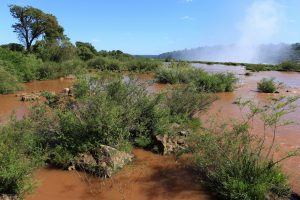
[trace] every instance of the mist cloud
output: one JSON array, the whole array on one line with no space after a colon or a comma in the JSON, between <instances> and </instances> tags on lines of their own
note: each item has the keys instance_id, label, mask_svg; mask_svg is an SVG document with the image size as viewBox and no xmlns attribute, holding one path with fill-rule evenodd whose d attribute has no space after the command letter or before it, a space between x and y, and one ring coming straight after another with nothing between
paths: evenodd
<instances>
[{"instance_id":1,"label":"mist cloud","mask_svg":"<svg viewBox=\"0 0 300 200\"><path fill-rule=\"evenodd\" d=\"M233 45L215 47L207 48L202 48L198 55L193 59L200 60L218 61L225 62L236 62L259 63L264 62L263 57L269 55L262 55L268 53L261 50L261 44L266 44L271 42L274 37L280 30L282 23L284 15L282 7L279 3L274 0L255 0L245 11L245 17L240 23L239 29L240 35L234 43ZM280 53L280 48L278 48L276 53ZM273 63L276 61L268 61Z\"/></svg>"}]
</instances>

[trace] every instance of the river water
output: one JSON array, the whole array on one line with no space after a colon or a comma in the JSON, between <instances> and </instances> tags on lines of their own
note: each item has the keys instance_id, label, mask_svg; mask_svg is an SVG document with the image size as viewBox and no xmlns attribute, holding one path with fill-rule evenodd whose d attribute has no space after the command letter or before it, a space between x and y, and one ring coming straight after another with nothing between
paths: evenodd
<instances>
[{"instance_id":1,"label":"river water","mask_svg":"<svg viewBox=\"0 0 300 200\"><path fill-rule=\"evenodd\" d=\"M110 180L102 180L88 176L84 173L70 172L47 168L37 171L36 176L38 183L37 191L25 199L29 200L46 200L50 199L63 200L103 199L112 200L149 200L172 199L202 200L211 199L207 192L193 178L194 172L172 157L165 157L141 150L136 149L134 152L136 159L134 163L126 167ZM200 115L204 123L211 115L216 115L219 120L228 120L232 118L240 118L241 114L238 108L233 102L239 97L246 99L251 98L263 102L269 98L275 96L284 95L291 96L300 95L300 73L262 72L255 73L251 76L244 76L246 70L242 67L237 66L207 65L197 64L195 67L203 69L213 73L227 71L235 73L240 78L239 87L233 92L218 94L219 98L211 107L205 115ZM300 111L299 109L294 113L289 114L287 118L299 123L282 128L278 131L276 142L283 152L300 148ZM14 109L18 118L23 117L28 107L28 103L21 102L16 95L0 95L0 120L6 120ZM54 80L52 81L44 81L25 84L25 91L19 92L37 92L45 90L60 92L63 88L72 86L72 80ZM274 77L279 81L284 83L290 92L283 91L279 94L263 94L256 91L256 82L265 77ZM283 168L289 176L289 179L294 191L300 194L300 157L295 157L288 160L283 163ZM137 76L140 80L148 83L148 91L155 92L165 89L166 85L152 83L153 76L150 73ZM261 134L262 130L262 125L256 121L254 125L256 134ZM300 107L300 100L296 103ZM270 139L272 135L266 135Z\"/></svg>"}]
</instances>

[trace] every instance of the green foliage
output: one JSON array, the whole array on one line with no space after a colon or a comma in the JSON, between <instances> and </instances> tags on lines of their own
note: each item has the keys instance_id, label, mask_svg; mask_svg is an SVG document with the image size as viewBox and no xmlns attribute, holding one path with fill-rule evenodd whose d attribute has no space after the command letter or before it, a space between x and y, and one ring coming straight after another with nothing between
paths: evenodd
<instances>
[{"instance_id":1,"label":"green foliage","mask_svg":"<svg viewBox=\"0 0 300 200\"><path fill-rule=\"evenodd\" d=\"M282 172L279 165L282 161L297 154L297 152L290 152L282 158L277 160L273 157L275 139L278 126L285 125L290 122L283 121L283 116L288 113L294 111L293 103L299 98L281 98L265 107L259 107L251 101L238 101L238 105L242 111L245 109L249 110L242 120L229 125L225 124L218 125L213 121L213 127L204 129L190 138L190 149L194 154L195 164L201 173L202 178L209 187L219 195L221 199L230 199L228 200L240 199L253 200L251 199L264 200L267 194L272 193L282 197L288 197L290 194L287 178ZM273 138L270 145L266 143L266 132L263 132L260 137L252 133L253 128L250 123L258 116L262 119L265 129L270 128L273 133Z\"/></svg>"},{"instance_id":2,"label":"green foliage","mask_svg":"<svg viewBox=\"0 0 300 200\"><path fill-rule=\"evenodd\" d=\"M266 79L268 78L264 78L257 83L257 87L258 91L266 93L274 93L277 89L277 85L274 78Z\"/></svg>"},{"instance_id":3,"label":"green foliage","mask_svg":"<svg viewBox=\"0 0 300 200\"><path fill-rule=\"evenodd\" d=\"M93 58L97 52L95 48L92 44L88 43L80 42L76 42L77 51L78 55L81 59L85 61L89 60Z\"/></svg>"},{"instance_id":4,"label":"green foliage","mask_svg":"<svg viewBox=\"0 0 300 200\"><path fill-rule=\"evenodd\" d=\"M189 83L196 79L198 77L205 73L203 70L198 69L191 67L189 63L183 62L173 62L166 66L161 67L156 71L155 76L155 77L159 83L168 83L172 84L181 83Z\"/></svg>"},{"instance_id":5,"label":"green foliage","mask_svg":"<svg viewBox=\"0 0 300 200\"><path fill-rule=\"evenodd\" d=\"M255 71L253 72L266 71L277 70L277 66L273 65L265 64L243 64L246 68L248 70Z\"/></svg>"},{"instance_id":6,"label":"green foliage","mask_svg":"<svg viewBox=\"0 0 300 200\"><path fill-rule=\"evenodd\" d=\"M170 111L171 116L181 116L184 118L192 118L195 113L198 112L202 112L206 110L217 98L215 95L207 93L202 92L198 92L197 90L198 89L193 86L182 86L180 87L174 88L167 92L165 102Z\"/></svg>"},{"instance_id":7,"label":"green foliage","mask_svg":"<svg viewBox=\"0 0 300 200\"><path fill-rule=\"evenodd\" d=\"M198 77L194 82L197 88L204 91L213 92L232 92L238 79L236 78L234 74L230 73L218 73L216 74L202 74L204 75Z\"/></svg>"},{"instance_id":8,"label":"green foliage","mask_svg":"<svg viewBox=\"0 0 300 200\"><path fill-rule=\"evenodd\" d=\"M8 72L0 66L0 94L4 94L13 93L22 88L19 82L15 76Z\"/></svg>"},{"instance_id":9,"label":"green foliage","mask_svg":"<svg viewBox=\"0 0 300 200\"><path fill-rule=\"evenodd\" d=\"M1 48L5 48L12 51L23 52L24 50L24 46L20 44L16 43L10 43L8 44L0 45Z\"/></svg>"},{"instance_id":10,"label":"green foliage","mask_svg":"<svg viewBox=\"0 0 300 200\"><path fill-rule=\"evenodd\" d=\"M36 70L42 65L42 61L38 59L33 55L27 55L20 52L14 52L6 49L0 48L0 63L4 68L7 71L12 73L12 74L17 76L20 81L28 81L36 79L37 77Z\"/></svg>"},{"instance_id":11,"label":"green foliage","mask_svg":"<svg viewBox=\"0 0 300 200\"><path fill-rule=\"evenodd\" d=\"M24 120L20 122L14 121L7 125L0 127L0 194L23 195L29 192L33 189L34 183L32 180L32 174L34 169L42 163L43 157L40 150L36 144L37 140L34 131L34 127L32 123L28 120Z\"/></svg>"},{"instance_id":12,"label":"green foliage","mask_svg":"<svg viewBox=\"0 0 300 200\"><path fill-rule=\"evenodd\" d=\"M161 65L161 63L159 61L155 60L139 58L135 58L127 62L126 65L128 67L126 67L128 71L137 71L141 72L154 71L160 67Z\"/></svg>"},{"instance_id":13,"label":"green foliage","mask_svg":"<svg viewBox=\"0 0 300 200\"><path fill-rule=\"evenodd\" d=\"M299 62L291 61L285 61L281 63L278 66L278 70L283 71L293 71L300 72L300 66Z\"/></svg>"},{"instance_id":14,"label":"green foliage","mask_svg":"<svg viewBox=\"0 0 300 200\"><path fill-rule=\"evenodd\" d=\"M181 83L193 83L197 87L199 91L214 92L226 92L233 91L236 83L238 79L236 78L234 74L230 73L226 73L210 74L200 69L194 68L190 66L190 64L183 62L174 62L167 66L161 67L158 71L157 69L155 76L158 82L163 83L168 83L172 84Z\"/></svg>"},{"instance_id":15,"label":"green foliage","mask_svg":"<svg viewBox=\"0 0 300 200\"><path fill-rule=\"evenodd\" d=\"M79 60L69 60L60 63L52 62L44 62L37 70L37 79L40 80L54 79L72 74L79 74L85 70L86 65L83 61Z\"/></svg>"},{"instance_id":16,"label":"green foliage","mask_svg":"<svg viewBox=\"0 0 300 200\"><path fill-rule=\"evenodd\" d=\"M41 96L45 97L47 101L47 104L51 107L52 107L56 106L59 100L59 97L56 95L50 92L46 91L45 91L41 93Z\"/></svg>"},{"instance_id":17,"label":"green foliage","mask_svg":"<svg viewBox=\"0 0 300 200\"><path fill-rule=\"evenodd\" d=\"M31 51L31 47L33 43L37 39L42 36L47 40L51 41L59 38L63 36L63 29L58 23L56 17L50 14L47 14L38 9L28 6L23 7L15 5L10 5L10 14L18 21L11 26L17 34L21 42L23 42L25 46L27 51Z\"/></svg>"},{"instance_id":18,"label":"green foliage","mask_svg":"<svg viewBox=\"0 0 300 200\"><path fill-rule=\"evenodd\" d=\"M76 51L77 51L74 45L70 42L68 38L64 37L59 40L50 40L52 41L45 40L37 41L35 45L33 45L32 51L37 57L41 59L45 62L61 62L70 60L74 59L78 59L77 56Z\"/></svg>"},{"instance_id":19,"label":"green foliage","mask_svg":"<svg viewBox=\"0 0 300 200\"><path fill-rule=\"evenodd\" d=\"M299 72L300 70L300 64L298 62L294 61L288 61L290 60L286 61L285 61L277 65L261 64L242 64L247 68L245 69L257 72L260 71L269 71L273 70L280 71L292 71Z\"/></svg>"},{"instance_id":20,"label":"green foliage","mask_svg":"<svg viewBox=\"0 0 300 200\"><path fill-rule=\"evenodd\" d=\"M34 111L32 119L38 123L40 128L39 132L43 139L43 146L50 147L49 151L51 162L59 166L65 166L67 163L59 163L59 161L71 161L70 158L77 156L79 152L84 152L92 149L102 144L109 145L115 147L126 147L128 142L138 145L151 145L155 134L163 133L168 125L168 113L163 109L163 105L160 102L160 96L150 96L145 89L134 81L124 82L118 79L111 81L99 80L92 78L88 79L78 80L74 87L74 92L77 99L76 103L71 106L47 111L43 108L39 108Z\"/></svg>"},{"instance_id":21,"label":"green foliage","mask_svg":"<svg viewBox=\"0 0 300 200\"><path fill-rule=\"evenodd\" d=\"M88 67L104 71L107 70L113 70L111 71L120 70L122 68L122 64L119 60L115 59L114 59L103 57L98 56L93 59L91 59L88 63Z\"/></svg>"}]
</instances>

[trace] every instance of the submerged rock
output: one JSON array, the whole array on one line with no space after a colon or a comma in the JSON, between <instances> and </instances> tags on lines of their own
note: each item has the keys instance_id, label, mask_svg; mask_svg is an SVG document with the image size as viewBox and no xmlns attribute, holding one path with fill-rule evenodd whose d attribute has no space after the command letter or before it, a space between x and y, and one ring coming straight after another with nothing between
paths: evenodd
<instances>
[{"instance_id":1,"label":"submerged rock","mask_svg":"<svg viewBox=\"0 0 300 200\"><path fill-rule=\"evenodd\" d=\"M80 154L77 160L75 161L74 165L76 169L81 171L85 171L93 175L102 177L107 178L111 177L112 175L127 164L131 162L133 158L133 155L118 150L109 146L101 145L100 147L86 153ZM69 167L71 169L72 169L72 165L71 168Z\"/></svg>"},{"instance_id":2,"label":"submerged rock","mask_svg":"<svg viewBox=\"0 0 300 200\"><path fill-rule=\"evenodd\" d=\"M21 101L33 101L41 99L39 98L41 97L37 94L22 94L21 97Z\"/></svg>"}]
</instances>

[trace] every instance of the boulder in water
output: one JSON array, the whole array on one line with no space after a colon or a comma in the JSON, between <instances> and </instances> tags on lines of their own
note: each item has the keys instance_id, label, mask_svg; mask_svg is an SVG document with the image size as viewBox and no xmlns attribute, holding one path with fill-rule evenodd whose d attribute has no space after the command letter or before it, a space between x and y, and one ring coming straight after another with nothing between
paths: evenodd
<instances>
[{"instance_id":1,"label":"boulder in water","mask_svg":"<svg viewBox=\"0 0 300 200\"><path fill-rule=\"evenodd\" d=\"M131 162L133 158L133 155L125 152L123 152L109 146L103 145L102 145L98 148L94 149L89 152L84 153L79 155L78 159L75 161L74 165L77 170L85 171L93 175L102 177L107 178L109 178L116 172L127 164Z\"/></svg>"}]
</instances>

